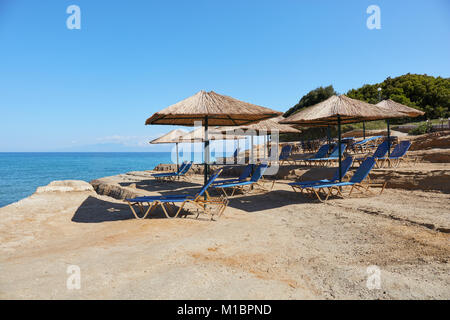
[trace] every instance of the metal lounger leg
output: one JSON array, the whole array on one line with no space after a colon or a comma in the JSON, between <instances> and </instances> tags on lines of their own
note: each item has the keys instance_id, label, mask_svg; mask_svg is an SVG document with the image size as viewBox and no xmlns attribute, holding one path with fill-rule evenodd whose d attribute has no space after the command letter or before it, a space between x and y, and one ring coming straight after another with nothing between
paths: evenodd
<instances>
[{"instance_id":1,"label":"metal lounger leg","mask_svg":"<svg viewBox=\"0 0 450 320\"><path fill-rule=\"evenodd\" d=\"M170 216L167 211L168 210L172 212L174 212L170 210L172 209L167 209L162 201L161 203L160 203L167 218L171 219L173 218L177 218L179 214L183 208L186 202L186 201L184 202L182 204L174 216Z\"/></svg>"},{"instance_id":2,"label":"metal lounger leg","mask_svg":"<svg viewBox=\"0 0 450 320\"><path fill-rule=\"evenodd\" d=\"M141 203L132 203L128 201L126 201L135 217L137 219L142 220L140 219L145 219L150 212L158 205L156 204L158 203L154 202L150 205L150 203L147 204L149 204L147 209L148 210L144 211L144 208ZM133 207L133 205L138 205L140 211L142 215L142 217L139 217L139 216L135 211Z\"/></svg>"}]
</instances>

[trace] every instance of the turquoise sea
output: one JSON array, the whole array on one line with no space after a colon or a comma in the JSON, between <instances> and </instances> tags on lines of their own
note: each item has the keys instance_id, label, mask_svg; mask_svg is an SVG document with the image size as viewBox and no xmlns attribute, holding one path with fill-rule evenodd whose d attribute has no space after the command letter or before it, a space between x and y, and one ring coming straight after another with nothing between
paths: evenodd
<instances>
[{"instance_id":1,"label":"turquoise sea","mask_svg":"<svg viewBox=\"0 0 450 320\"><path fill-rule=\"evenodd\" d=\"M171 163L171 154L167 152L117 153L113 153L0 153L0 207L1 207L31 195L35 191L38 186L44 186L54 180L64 180L71 179L89 181L98 178L138 170L150 170L160 163Z\"/></svg>"}]
</instances>

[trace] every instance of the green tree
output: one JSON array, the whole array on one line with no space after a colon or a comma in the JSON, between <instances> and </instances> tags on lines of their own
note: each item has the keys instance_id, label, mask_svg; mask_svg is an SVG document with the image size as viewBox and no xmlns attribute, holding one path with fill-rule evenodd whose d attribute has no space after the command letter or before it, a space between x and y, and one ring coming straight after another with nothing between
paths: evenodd
<instances>
[{"instance_id":1,"label":"green tree","mask_svg":"<svg viewBox=\"0 0 450 320\"><path fill-rule=\"evenodd\" d=\"M426 112L422 119L431 119L450 116L449 112L450 106L450 78L435 77L426 75L412 74L409 73L395 78L389 78L380 83L371 85L367 84L358 89L349 90L347 94L349 97L373 103L378 103L378 87L382 88L381 95L381 99L390 99L403 104Z\"/></svg>"},{"instance_id":2,"label":"green tree","mask_svg":"<svg viewBox=\"0 0 450 320\"><path fill-rule=\"evenodd\" d=\"M304 108L314 105L323 101L334 95L337 95L332 85L325 87L320 87L312 90L302 97L299 102L288 110L284 115L285 118L299 111Z\"/></svg>"}]
</instances>

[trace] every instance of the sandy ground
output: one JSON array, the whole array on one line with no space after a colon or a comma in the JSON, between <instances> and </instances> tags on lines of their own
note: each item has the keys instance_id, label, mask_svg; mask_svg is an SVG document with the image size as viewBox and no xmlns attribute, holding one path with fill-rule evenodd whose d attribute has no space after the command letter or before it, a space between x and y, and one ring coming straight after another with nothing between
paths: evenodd
<instances>
[{"instance_id":1,"label":"sandy ground","mask_svg":"<svg viewBox=\"0 0 450 320\"><path fill-rule=\"evenodd\" d=\"M234 198L221 219L211 222L201 216L197 221L192 216L176 219L164 219L160 209L148 220L133 220L129 208L120 200L98 195L93 191L65 192L42 192L0 210L0 298L5 299L100 299L385 299L450 299L450 195L445 193L388 189L380 196L367 198L335 199L324 204L315 202L291 191L282 180L271 193L243 195ZM124 185L129 185L135 178L137 187L156 194L166 192L168 188L196 188L202 179L196 176L191 182L157 183L123 175ZM69 275L66 268L71 265L78 265L81 271L81 289L68 290L66 284ZM367 267L376 265L380 271L381 288L369 290L366 284L368 278Z\"/></svg>"}]
</instances>

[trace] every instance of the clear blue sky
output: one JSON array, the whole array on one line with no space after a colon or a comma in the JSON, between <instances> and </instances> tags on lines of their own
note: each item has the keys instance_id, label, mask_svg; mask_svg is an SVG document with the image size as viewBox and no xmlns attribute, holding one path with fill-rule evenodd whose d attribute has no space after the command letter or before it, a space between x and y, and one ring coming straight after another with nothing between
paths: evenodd
<instances>
[{"instance_id":1,"label":"clear blue sky","mask_svg":"<svg viewBox=\"0 0 450 320\"><path fill-rule=\"evenodd\" d=\"M110 148L121 150L122 145L145 151L160 150L156 147L141 147L146 141L172 129L166 126L144 126L144 120L155 112L189 96L202 89L230 95L239 99L283 111L287 110L312 88L332 84L340 94L364 84L377 82L409 72L450 77L450 0L415 1L345 0L340 1L262 0L149 1L55 0L42 1L0 0L0 151L42 151L83 149L92 150L99 144L116 144ZM67 8L71 3L81 7L81 30L66 29ZM381 30L370 30L366 27L367 7L376 3L381 9Z\"/></svg>"}]
</instances>

